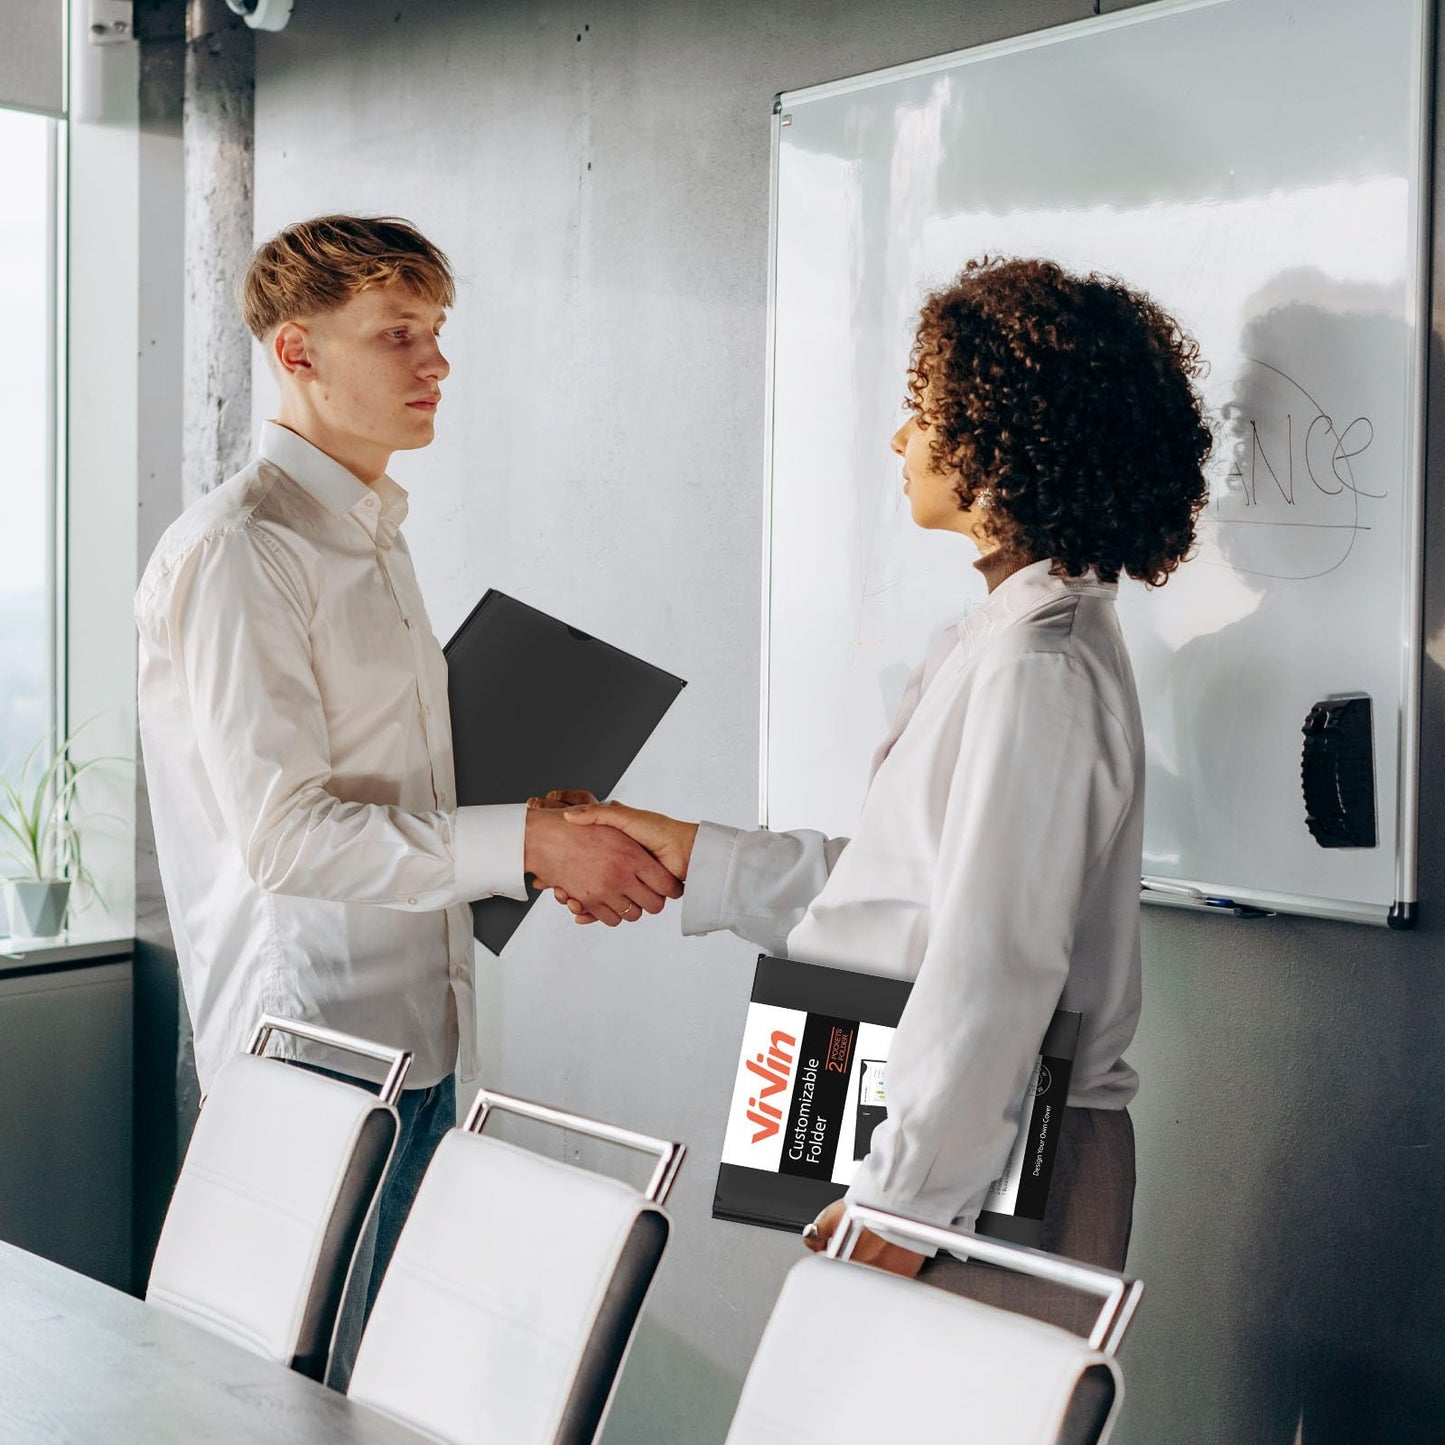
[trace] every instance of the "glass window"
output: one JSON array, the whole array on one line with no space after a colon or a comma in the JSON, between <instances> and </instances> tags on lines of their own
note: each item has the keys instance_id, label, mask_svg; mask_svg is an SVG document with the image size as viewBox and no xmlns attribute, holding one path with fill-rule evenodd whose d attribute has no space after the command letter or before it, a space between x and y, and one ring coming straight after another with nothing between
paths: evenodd
<instances>
[{"instance_id":1,"label":"glass window","mask_svg":"<svg viewBox=\"0 0 1445 1445\"><path fill-rule=\"evenodd\" d=\"M0 109L0 279L0 443L0 701L0 768L13 777L26 753L51 727L54 714L54 443L57 435L55 397L55 121Z\"/></svg>"}]
</instances>

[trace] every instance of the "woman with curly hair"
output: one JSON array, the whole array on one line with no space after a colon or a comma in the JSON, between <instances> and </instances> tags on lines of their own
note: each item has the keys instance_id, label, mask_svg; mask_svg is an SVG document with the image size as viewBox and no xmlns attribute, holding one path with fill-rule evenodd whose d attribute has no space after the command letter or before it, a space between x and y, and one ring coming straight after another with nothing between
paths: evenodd
<instances>
[{"instance_id":1,"label":"woman with curly hair","mask_svg":"<svg viewBox=\"0 0 1445 1445\"><path fill-rule=\"evenodd\" d=\"M1122 1056L1134 1034L1140 1006L1139 886L1143 825L1144 746L1135 683L1114 608L1120 573L1160 586L1188 554L1207 488L1202 469L1212 442L1193 383L1203 369L1195 343L1151 300L1109 277L1071 275L1048 261L982 259L924 302L908 374L908 419L893 438L915 524L971 539L989 598L935 641L878 753L856 835L850 840L688 823L610 803L569 810L573 823L622 827L686 882L682 926L687 935L727 928L776 955L914 980L888 1062L888 1109L846 1198L937 1223L972 1228L990 1182L1003 1171L1040 1041L1057 1006L1080 1012L1083 1020L1041 1242L1045 1249L1121 1270L1132 1222L1135 1147L1127 1109L1138 1080ZM869 1234L854 1258L1079 1328L1093 1315L1091 1304L1029 1279L948 1258L930 1259ZM841 1200L818 1217L810 1244L822 1248L842 1213Z\"/></svg>"}]
</instances>

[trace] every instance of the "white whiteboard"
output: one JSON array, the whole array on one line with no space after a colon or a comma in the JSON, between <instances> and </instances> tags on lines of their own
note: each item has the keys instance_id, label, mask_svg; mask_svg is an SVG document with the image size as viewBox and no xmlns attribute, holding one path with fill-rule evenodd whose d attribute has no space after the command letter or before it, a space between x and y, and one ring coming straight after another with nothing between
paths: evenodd
<instances>
[{"instance_id":1,"label":"white whiteboard","mask_svg":"<svg viewBox=\"0 0 1445 1445\"><path fill-rule=\"evenodd\" d=\"M766 825L848 833L856 823L872 752L932 634L983 598L968 542L913 526L888 438L901 420L905 364L921 296L982 252L1047 256L1069 268L1114 273L1153 295L1195 335L1212 367L1204 389L1218 435L1198 555L1158 592L1124 582L1119 605L1139 683L1148 748L1145 878L1241 904L1375 922L1414 899L1424 353L1426 0L1180 0L782 96L775 122L761 810ZM1378 847L1324 850L1308 834L1300 788L1301 726L1314 701L1359 691L1374 701Z\"/></svg>"}]
</instances>

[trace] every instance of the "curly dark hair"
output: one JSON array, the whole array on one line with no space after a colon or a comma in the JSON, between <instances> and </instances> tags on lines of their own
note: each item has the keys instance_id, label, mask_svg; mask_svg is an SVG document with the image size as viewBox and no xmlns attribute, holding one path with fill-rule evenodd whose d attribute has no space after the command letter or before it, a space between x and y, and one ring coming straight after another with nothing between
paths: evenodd
<instances>
[{"instance_id":1,"label":"curly dark hair","mask_svg":"<svg viewBox=\"0 0 1445 1445\"><path fill-rule=\"evenodd\" d=\"M1206 371L1197 343L1150 298L1105 275L1075 276L1049 261L987 257L971 261L955 281L925 299L909 365L907 406L937 433L932 448L935 469L959 474L955 489L961 509L980 508L981 531L1002 548L1031 560L1051 559L1058 575L1079 576L1092 566L1102 581L1116 581L1121 571L1152 586L1163 585L1194 544L1196 519L1209 494L1202 467L1214 443L1194 381Z\"/></svg>"}]
</instances>

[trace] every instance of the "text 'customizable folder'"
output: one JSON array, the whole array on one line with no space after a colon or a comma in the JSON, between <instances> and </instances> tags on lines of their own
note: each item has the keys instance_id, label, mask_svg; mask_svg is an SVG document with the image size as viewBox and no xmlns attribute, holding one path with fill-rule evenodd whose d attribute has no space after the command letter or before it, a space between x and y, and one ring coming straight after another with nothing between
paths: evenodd
<instances>
[{"instance_id":1,"label":"text 'customizable folder'","mask_svg":"<svg viewBox=\"0 0 1445 1445\"><path fill-rule=\"evenodd\" d=\"M489 590L446 646L457 799L460 805L520 803L555 789L585 790L607 798L685 685L684 680L496 590ZM474 934L492 953L499 954L539 894L530 887L526 901L495 897L473 903Z\"/></svg>"},{"instance_id":2,"label":"text 'customizable folder'","mask_svg":"<svg viewBox=\"0 0 1445 1445\"><path fill-rule=\"evenodd\" d=\"M887 1062L893 1036L912 987L906 981L760 956L734 1085L712 1213L717 1218L797 1232L846 1191L870 1147L872 1135L887 1116ZM1081 1018L1078 1013L1057 1010L1046 1034L1019 1112L1019 1129L1003 1174L990 1188L976 1232L1038 1247Z\"/></svg>"}]
</instances>

